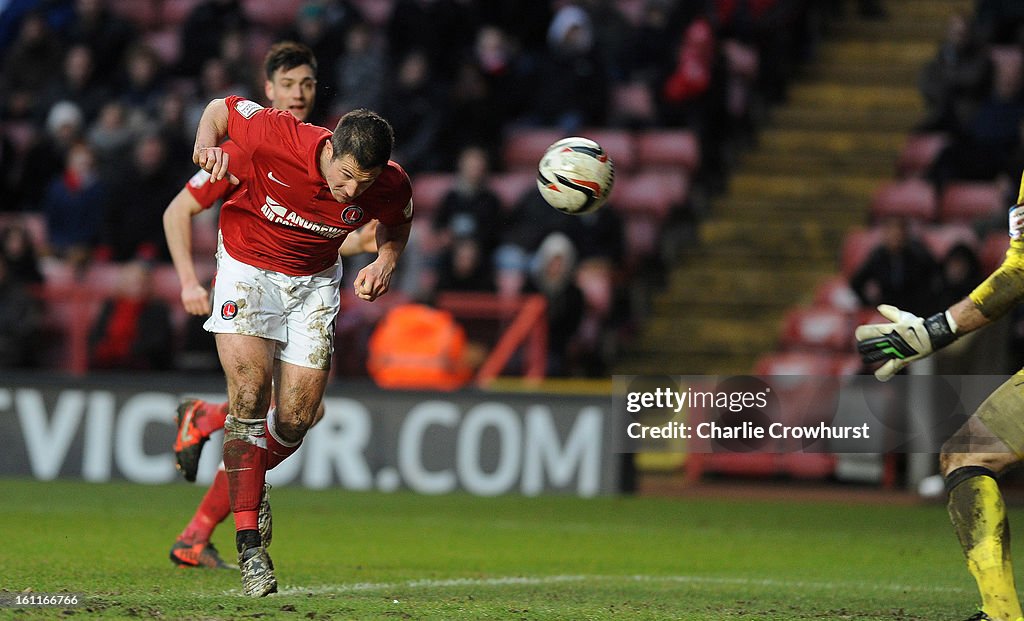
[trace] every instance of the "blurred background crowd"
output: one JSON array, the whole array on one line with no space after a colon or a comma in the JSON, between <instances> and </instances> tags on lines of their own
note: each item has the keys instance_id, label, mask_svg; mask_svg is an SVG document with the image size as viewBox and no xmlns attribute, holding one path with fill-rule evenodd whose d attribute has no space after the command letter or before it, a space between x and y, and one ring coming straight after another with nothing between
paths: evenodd
<instances>
[{"instance_id":1,"label":"blurred background crowd","mask_svg":"<svg viewBox=\"0 0 1024 621\"><path fill-rule=\"evenodd\" d=\"M396 159L412 176L418 218L395 298L429 300L446 291L485 291L507 296L536 291L548 298L552 375L604 376L614 363L619 343L643 325L647 295L660 284L674 247L687 242L715 194L722 192L739 153L756 142L759 128L834 22L852 14L884 21L887 12L878 0L552 0L0 0L0 223L4 224L0 280L0 366L67 368L68 325L82 309L57 303L75 295L110 293L89 308L90 367L213 370L212 342L182 315L163 237L161 213L194 171L190 151L198 118L208 100L234 93L263 101L262 58L272 42L287 39L309 44L319 60L317 102L311 121L329 127L347 110L366 106L382 112L396 127ZM980 0L975 15L957 15L933 62L923 69L920 87L930 110L918 130L943 133L945 149L928 164L927 180L938 188L952 179L1016 175L1024 163L1020 64L994 62L989 45L1020 46L1024 11L1016 1ZM585 217L567 217L546 206L533 186L534 166L549 138L577 134L595 137L613 153L616 140L666 139L690 150L676 159L655 153L618 160L620 189L608 207ZM196 259L212 275L216 209L195 219ZM379 311L355 308L339 321L339 337L362 342ZM633 219L644 200L657 204L658 220ZM339 373L359 373L360 364L341 365ZM140 334L158 342L136 347Z\"/></svg>"}]
</instances>

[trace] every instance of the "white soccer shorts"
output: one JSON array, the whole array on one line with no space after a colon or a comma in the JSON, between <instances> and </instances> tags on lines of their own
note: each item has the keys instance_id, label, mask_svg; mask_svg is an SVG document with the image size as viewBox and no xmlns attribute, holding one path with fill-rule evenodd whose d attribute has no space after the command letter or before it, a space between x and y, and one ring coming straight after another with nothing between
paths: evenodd
<instances>
[{"instance_id":1,"label":"white soccer shorts","mask_svg":"<svg viewBox=\"0 0 1024 621\"><path fill-rule=\"evenodd\" d=\"M218 263L213 295L213 311L203 328L212 333L227 333L249 335L278 341L275 358L295 365L325 370L330 368L334 347L334 324L340 305L341 262L317 274L306 276L292 276L251 266L232 258L221 245L218 249Z\"/></svg>"}]
</instances>

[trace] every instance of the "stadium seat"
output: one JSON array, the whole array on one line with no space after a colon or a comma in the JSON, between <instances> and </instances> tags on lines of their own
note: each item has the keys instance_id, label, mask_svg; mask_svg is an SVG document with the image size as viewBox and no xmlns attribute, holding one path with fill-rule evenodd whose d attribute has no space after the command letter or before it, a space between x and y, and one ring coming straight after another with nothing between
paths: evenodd
<instances>
[{"instance_id":1,"label":"stadium seat","mask_svg":"<svg viewBox=\"0 0 1024 621\"><path fill-rule=\"evenodd\" d=\"M692 175L699 167L700 163L700 146L696 134L690 130L651 130L637 134L637 165L639 169L670 168L681 168Z\"/></svg>"},{"instance_id":2,"label":"stadium seat","mask_svg":"<svg viewBox=\"0 0 1024 621\"><path fill-rule=\"evenodd\" d=\"M928 170L938 155L949 143L949 138L947 134L940 132L913 134L908 137L898 158L896 166L897 175L902 178L920 177Z\"/></svg>"},{"instance_id":3,"label":"stadium seat","mask_svg":"<svg viewBox=\"0 0 1024 621\"><path fill-rule=\"evenodd\" d=\"M255 22L271 29L276 30L292 25L296 20L296 16L302 3L298 0L276 0L272 1L262 0L245 0L244 9L247 16Z\"/></svg>"},{"instance_id":4,"label":"stadium seat","mask_svg":"<svg viewBox=\"0 0 1024 621\"><path fill-rule=\"evenodd\" d=\"M937 197L934 187L929 183L920 179L913 178L907 180L891 182L884 185L877 191L873 199L870 210L872 220L876 222L887 217L903 217L921 221L931 221L936 218L938 211Z\"/></svg>"},{"instance_id":5,"label":"stadium seat","mask_svg":"<svg viewBox=\"0 0 1024 621\"><path fill-rule=\"evenodd\" d=\"M584 128L579 131L578 135L597 142L611 158L614 164L616 172L629 172L635 168L637 160L636 143L632 132L627 130L602 128Z\"/></svg>"},{"instance_id":6,"label":"stadium seat","mask_svg":"<svg viewBox=\"0 0 1024 621\"><path fill-rule=\"evenodd\" d=\"M857 311L860 307L860 300L850 287L847 279L841 275L837 275L825 280L815 291L812 304L830 307L840 311L851 313Z\"/></svg>"},{"instance_id":7,"label":"stadium seat","mask_svg":"<svg viewBox=\"0 0 1024 621\"><path fill-rule=\"evenodd\" d=\"M40 260L40 269L43 275L45 290L52 293L64 292L73 287L77 287L76 276L72 267L68 262L57 259L53 257L47 257Z\"/></svg>"},{"instance_id":8,"label":"stadium seat","mask_svg":"<svg viewBox=\"0 0 1024 621\"><path fill-rule=\"evenodd\" d=\"M983 273L988 274L995 270L1003 261L1010 243L1009 237L1005 232L999 231L994 231L985 236L980 245L979 258Z\"/></svg>"},{"instance_id":9,"label":"stadium seat","mask_svg":"<svg viewBox=\"0 0 1024 621\"><path fill-rule=\"evenodd\" d=\"M968 225L960 223L955 223L925 227L920 234L922 241L936 261L943 261L952 248L957 245L964 245L976 251L978 247L978 238Z\"/></svg>"},{"instance_id":10,"label":"stadium seat","mask_svg":"<svg viewBox=\"0 0 1024 621\"><path fill-rule=\"evenodd\" d=\"M940 222L970 222L995 218L1003 212L1002 196L997 184L989 182L953 182L945 187L940 197L939 218Z\"/></svg>"},{"instance_id":11,"label":"stadium seat","mask_svg":"<svg viewBox=\"0 0 1024 621\"><path fill-rule=\"evenodd\" d=\"M412 196L415 214L420 217L432 218L443 199L452 186L455 180L455 175L450 173L419 173L412 181Z\"/></svg>"},{"instance_id":12,"label":"stadium seat","mask_svg":"<svg viewBox=\"0 0 1024 621\"><path fill-rule=\"evenodd\" d=\"M565 136L564 132L556 128L530 128L515 130L506 137L503 154L504 165L508 170L527 169L535 171L543 153L552 144Z\"/></svg>"},{"instance_id":13,"label":"stadium seat","mask_svg":"<svg viewBox=\"0 0 1024 621\"><path fill-rule=\"evenodd\" d=\"M625 237L627 254L629 263L635 266L640 259L656 254L664 223L672 207L685 202L688 191L688 181L682 173L664 173L652 172L618 178L612 192L609 206L621 214L625 223Z\"/></svg>"},{"instance_id":14,"label":"stadium seat","mask_svg":"<svg viewBox=\"0 0 1024 621\"><path fill-rule=\"evenodd\" d=\"M659 218L666 217L672 207L685 203L689 190L689 179L681 172L654 171L624 176L618 176L609 199L616 209L622 212L651 214Z\"/></svg>"},{"instance_id":15,"label":"stadium seat","mask_svg":"<svg viewBox=\"0 0 1024 621\"><path fill-rule=\"evenodd\" d=\"M90 265L85 272L82 284L91 294L101 298L116 293L124 264L112 262L98 262Z\"/></svg>"},{"instance_id":16,"label":"stadium seat","mask_svg":"<svg viewBox=\"0 0 1024 621\"><path fill-rule=\"evenodd\" d=\"M488 185L498 197L504 209L511 209L529 191L536 191L536 182L537 176L534 171L517 171L495 174L490 177Z\"/></svg>"},{"instance_id":17,"label":"stadium seat","mask_svg":"<svg viewBox=\"0 0 1024 621\"><path fill-rule=\"evenodd\" d=\"M786 351L782 352L773 352L762 355L754 364L754 374L760 376L811 376L824 372L831 367L831 355L819 352L793 351Z\"/></svg>"},{"instance_id":18,"label":"stadium seat","mask_svg":"<svg viewBox=\"0 0 1024 621\"><path fill-rule=\"evenodd\" d=\"M842 275L848 280L864 262L870 253L881 242L881 230L877 228L870 228L860 227L852 230L847 234L843 242L840 260Z\"/></svg>"},{"instance_id":19,"label":"stadium seat","mask_svg":"<svg viewBox=\"0 0 1024 621\"><path fill-rule=\"evenodd\" d=\"M784 316L781 337L783 348L789 350L810 350L839 352L850 351L853 346L852 336L853 330L850 313L826 306L795 307Z\"/></svg>"}]
</instances>

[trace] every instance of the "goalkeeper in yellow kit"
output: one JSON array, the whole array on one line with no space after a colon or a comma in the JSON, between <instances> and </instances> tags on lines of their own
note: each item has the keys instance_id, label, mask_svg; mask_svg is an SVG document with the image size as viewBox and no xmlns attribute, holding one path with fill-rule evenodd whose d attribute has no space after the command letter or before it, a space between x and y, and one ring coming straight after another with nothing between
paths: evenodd
<instances>
[{"instance_id":1,"label":"goalkeeper in yellow kit","mask_svg":"<svg viewBox=\"0 0 1024 621\"><path fill-rule=\"evenodd\" d=\"M966 558L969 571L976 580L982 599L982 609L966 621L1019 621L1023 615L1015 587L1010 554L1009 528L1004 502L995 478L1007 468L1024 460L1024 372L1023 368L989 395L969 419L942 447L940 465L948 495L948 511ZM928 318L922 318L888 305L878 307L883 316L893 322L860 326L855 330L858 348L865 362L884 362L874 374L885 382L912 361L927 356L963 335L991 323L1024 299L1024 181L1016 205L1009 209L1010 247L1001 266L963 300Z\"/></svg>"}]
</instances>

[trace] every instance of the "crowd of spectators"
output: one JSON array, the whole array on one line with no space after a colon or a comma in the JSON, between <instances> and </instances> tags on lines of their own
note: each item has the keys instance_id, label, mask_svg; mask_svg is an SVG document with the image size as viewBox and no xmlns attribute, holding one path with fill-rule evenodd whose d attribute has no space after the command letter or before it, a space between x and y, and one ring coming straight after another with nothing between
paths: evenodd
<instances>
[{"instance_id":1,"label":"crowd of spectators","mask_svg":"<svg viewBox=\"0 0 1024 621\"><path fill-rule=\"evenodd\" d=\"M0 113L1 211L44 214L47 234L38 254L85 270L94 261L167 261L160 213L192 172L191 145L197 119L208 99L234 93L262 99L261 56L272 41L286 38L308 44L318 57L318 98L311 122L329 126L343 113L361 105L378 109L393 123L398 140L394 157L412 174L459 171L459 181L432 222L416 236L424 251L410 253L430 276L402 279L438 290L539 291L576 313L575 296L564 298L564 285L581 272L595 276L585 304L589 312L568 334L604 352L601 334L630 324L628 304L622 303L623 228L614 205L584 218L566 218L543 204L537 192L527 192L516 205L503 204L486 186L487 171L501 171L504 137L524 127L553 127L568 135L592 127L689 128L699 137L702 166L697 181L721 188L734 152L753 137L763 107L782 101L797 66L811 54L823 21L839 12L842 1L784 0L550 0L394 0L386 14L366 9L382 4L347 0L285 0L293 17L285 22L264 20L254 6L264 0L194 0L177 23L163 23L160 17L184 0L11 0L0 4ZM605 372L607 364L558 364L551 371L568 374ZM884 16L877 0L857 4L864 16ZM126 9L145 5L159 16L149 21ZM174 32L172 46L156 35ZM567 273L555 278L554 260Z\"/></svg>"},{"instance_id":2,"label":"crowd of spectators","mask_svg":"<svg viewBox=\"0 0 1024 621\"><path fill-rule=\"evenodd\" d=\"M946 35L935 55L922 70L919 81L927 112L917 131L944 134L948 139L945 147L931 163L926 175L940 192L948 183L960 181L993 181L1004 176L1016 181L1024 164L1024 54L1024 13L1019 2L999 0L978 0L973 12L956 13L950 17Z\"/></svg>"}]
</instances>

